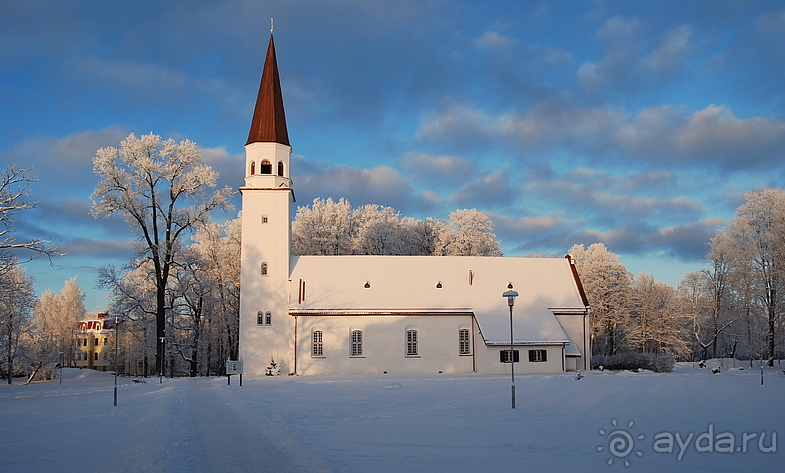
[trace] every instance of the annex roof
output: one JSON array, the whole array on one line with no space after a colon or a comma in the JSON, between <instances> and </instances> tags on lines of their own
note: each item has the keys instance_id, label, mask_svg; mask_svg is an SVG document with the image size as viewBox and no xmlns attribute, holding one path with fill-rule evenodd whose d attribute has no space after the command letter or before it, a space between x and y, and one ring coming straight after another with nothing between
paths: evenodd
<instances>
[{"instance_id":1,"label":"annex roof","mask_svg":"<svg viewBox=\"0 0 785 473\"><path fill-rule=\"evenodd\" d=\"M586 308L568 259L551 258L429 256L292 256L290 313L302 315L316 314L347 315L365 314L372 315L413 314L474 314L486 343L503 345L510 342L509 308L503 294L510 282L519 294L513 310L514 343L567 343L568 339L551 309L583 313Z\"/></svg>"}]
</instances>

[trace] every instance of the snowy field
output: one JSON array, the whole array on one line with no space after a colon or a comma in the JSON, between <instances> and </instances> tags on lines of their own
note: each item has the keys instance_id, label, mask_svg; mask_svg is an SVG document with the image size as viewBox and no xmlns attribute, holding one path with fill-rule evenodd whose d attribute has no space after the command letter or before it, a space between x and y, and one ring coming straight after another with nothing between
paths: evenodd
<instances>
[{"instance_id":1,"label":"snowy field","mask_svg":"<svg viewBox=\"0 0 785 473\"><path fill-rule=\"evenodd\" d=\"M502 376L472 375L317 377L246 377L241 388L236 376L228 387L225 378L165 379L161 385L156 377L140 384L121 377L117 407L113 407L113 376L109 373L65 369L64 380L0 386L0 472L490 472L494 471L609 472L617 471L752 472L785 472L785 446L777 435L785 435L785 366L767 370L764 387L760 385L760 371L740 362L725 362L721 375L684 363L670 374L593 372L576 381L573 373L517 376L517 410L510 410L510 379Z\"/></svg>"}]
</instances>

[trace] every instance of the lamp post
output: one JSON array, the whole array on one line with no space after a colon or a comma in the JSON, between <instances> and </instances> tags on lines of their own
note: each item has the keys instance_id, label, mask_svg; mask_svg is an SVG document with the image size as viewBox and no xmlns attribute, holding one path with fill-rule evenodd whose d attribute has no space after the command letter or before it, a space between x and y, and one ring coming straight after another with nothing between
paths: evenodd
<instances>
[{"instance_id":1,"label":"lamp post","mask_svg":"<svg viewBox=\"0 0 785 473\"><path fill-rule=\"evenodd\" d=\"M60 351L62 352L59 352L60 362L60 369L59 384L62 384L63 370L64 356L64 352Z\"/></svg>"},{"instance_id":2,"label":"lamp post","mask_svg":"<svg viewBox=\"0 0 785 473\"><path fill-rule=\"evenodd\" d=\"M516 291L512 291L513 287L512 283L508 283L508 288L509 290L503 293L503 297L506 297L508 302L510 317L510 352L511 378L511 397L512 409L515 409L515 394L514 357L513 319L513 307L515 302L515 298L519 295Z\"/></svg>"},{"instance_id":3,"label":"lamp post","mask_svg":"<svg viewBox=\"0 0 785 473\"><path fill-rule=\"evenodd\" d=\"M117 388L118 366L118 333L120 320L120 316L116 314L115 319L115 350L114 365L115 363L114 372L114 406L117 407Z\"/></svg>"},{"instance_id":4,"label":"lamp post","mask_svg":"<svg viewBox=\"0 0 785 473\"><path fill-rule=\"evenodd\" d=\"M164 361L163 356L160 357L159 366L159 384L162 384L162 380L164 367ZM164 347L164 346L166 339L165 337L160 337L159 340L160 345L159 350L159 353L164 353L164 352L160 347Z\"/></svg>"}]
</instances>

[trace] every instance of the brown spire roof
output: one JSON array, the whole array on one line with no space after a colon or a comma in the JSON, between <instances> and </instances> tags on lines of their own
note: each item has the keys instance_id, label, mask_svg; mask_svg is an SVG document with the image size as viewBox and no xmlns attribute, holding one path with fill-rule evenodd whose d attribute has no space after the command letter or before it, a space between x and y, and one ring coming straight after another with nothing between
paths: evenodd
<instances>
[{"instance_id":1,"label":"brown spire roof","mask_svg":"<svg viewBox=\"0 0 785 473\"><path fill-rule=\"evenodd\" d=\"M286 145L290 145L287 131L284 108L273 38L271 34L259 90L253 116L247 144L258 142L274 142Z\"/></svg>"}]
</instances>

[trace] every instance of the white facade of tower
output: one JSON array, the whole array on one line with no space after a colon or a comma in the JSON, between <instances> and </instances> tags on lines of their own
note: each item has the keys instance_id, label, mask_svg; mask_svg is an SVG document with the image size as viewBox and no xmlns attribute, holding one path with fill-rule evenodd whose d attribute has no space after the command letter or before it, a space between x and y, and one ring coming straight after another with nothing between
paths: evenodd
<instances>
[{"instance_id":1,"label":"white facade of tower","mask_svg":"<svg viewBox=\"0 0 785 473\"><path fill-rule=\"evenodd\" d=\"M289 176L291 147L278 143L257 143L246 144L246 167L245 186L240 189L242 196L242 230L240 324L240 358L246 360L245 371L250 374L263 374L272 357L280 367L283 374L293 370L293 360L289 359L293 350L289 345L293 335L288 306L291 245L291 210L294 197Z\"/></svg>"}]
</instances>

